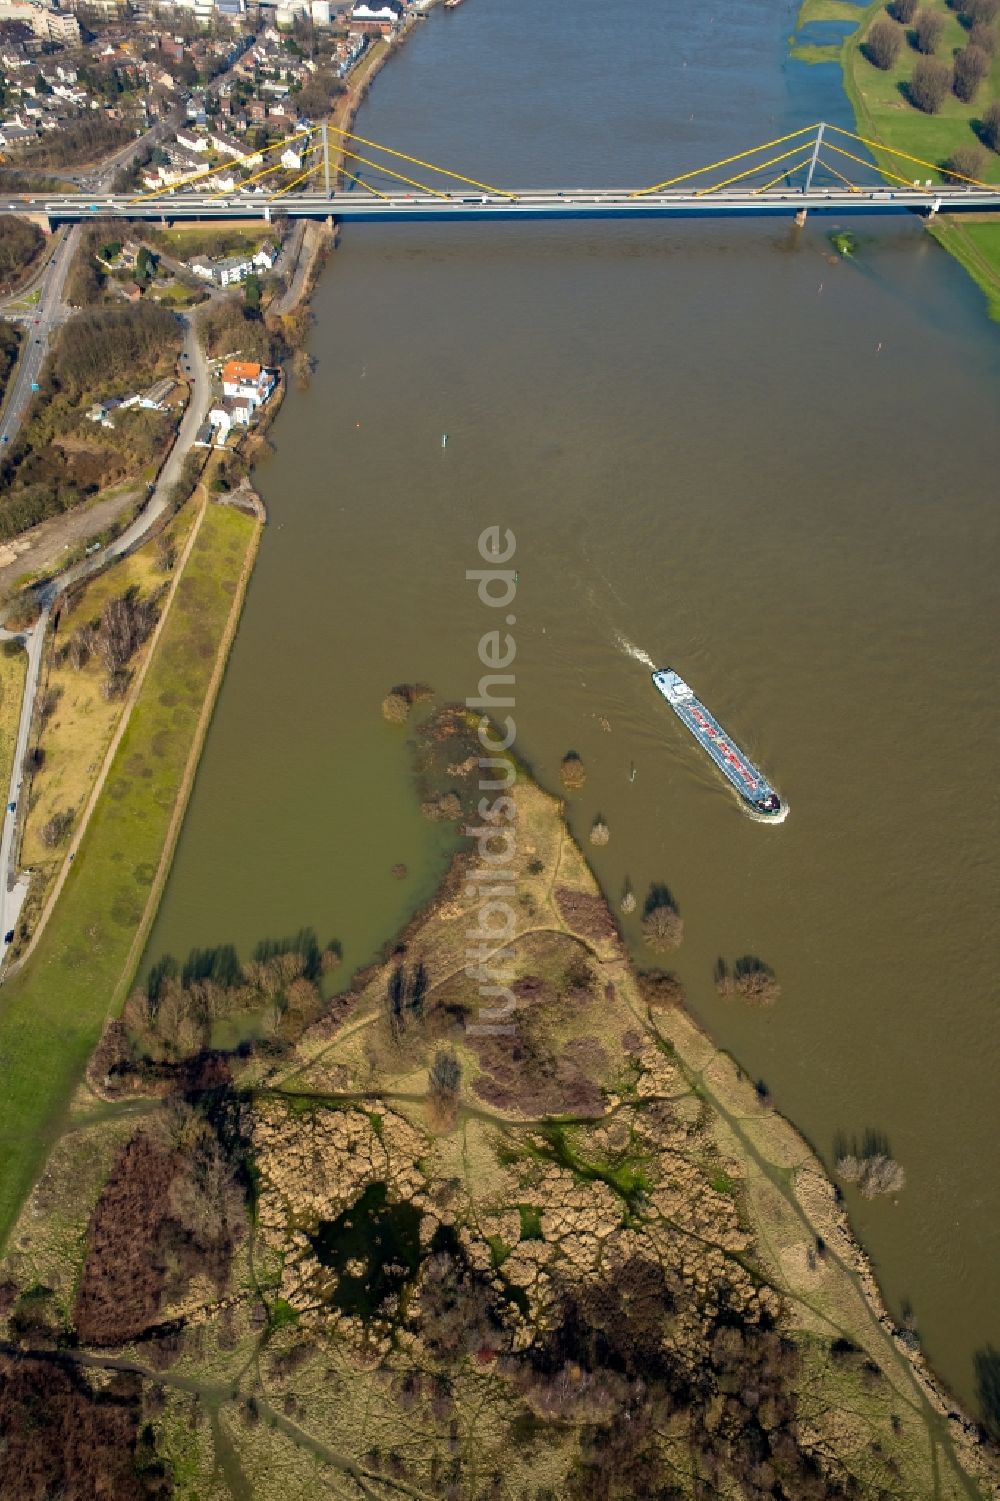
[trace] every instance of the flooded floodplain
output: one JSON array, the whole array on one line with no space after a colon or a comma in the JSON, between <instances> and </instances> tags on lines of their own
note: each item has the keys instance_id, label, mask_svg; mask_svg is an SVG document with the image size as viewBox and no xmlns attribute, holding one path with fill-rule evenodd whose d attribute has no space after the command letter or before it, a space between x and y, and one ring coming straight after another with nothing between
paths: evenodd
<instances>
[{"instance_id":1,"label":"flooded floodplain","mask_svg":"<svg viewBox=\"0 0 1000 1501\"><path fill-rule=\"evenodd\" d=\"M425 680L446 698L476 694L479 636L495 625L466 578L484 526L510 528L516 538L517 751L550 788L568 749L583 757L587 786L569 800L570 819L611 899L665 881L680 905L686 936L675 962L696 1014L832 1164L838 1135L884 1132L907 1177L898 1199L847 1200L895 1312L908 1306L930 1357L959 1396L973 1402L973 1351L1000 1338L995 1279L1000 1243L995 1074L1000 1057L993 905L1000 862L995 771L998 519L993 445L1000 380L1000 343L975 288L911 219L849 225L861 242L852 259L831 253L832 221L769 222L348 227L314 297L316 378L286 403L273 432L277 452L256 475L271 517L149 956L231 941L241 950L308 925L344 944L345 970L365 961L432 891L448 858L448 834L420 817L404 730L383 722L379 702L394 682ZM356 126L361 133L500 186L644 185L824 117L851 124L837 69L787 60L792 7L762 0L714 16L670 0L636 23L624 0L571 6L476 0L424 22L379 77ZM792 807L780 828L753 823L651 685L645 659L677 668ZM752 953L774 968L782 988L776 1007L754 1012L715 993L714 963ZM606 848L585 842L598 813L611 831ZM642 957L639 912L622 926Z\"/></svg>"}]
</instances>

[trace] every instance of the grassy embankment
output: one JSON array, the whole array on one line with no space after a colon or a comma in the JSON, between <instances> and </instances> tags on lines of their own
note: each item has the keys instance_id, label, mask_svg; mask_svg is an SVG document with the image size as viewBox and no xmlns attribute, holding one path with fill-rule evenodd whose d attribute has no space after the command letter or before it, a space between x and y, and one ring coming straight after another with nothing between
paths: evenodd
<instances>
[{"instance_id":1,"label":"grassy embankment","mask_svg":"<svg viewBox=\"0 0 1000 1501\"><path fill-rule=\"evenodd\" d=\"M65 855L65 847L48 847L41 832L56 814L74 811L73 833L90 796L115 731L130 701L124 696L108 698L102 690L106 674L98 658L91 654L79 669L68 660L51 660L44 677L43 692L56 705L37 730L31 744L42 750L43 762L32 775L30 804L21 847L21 865L34 872L27 916L39 912ZM169 581L159 563L162 543L159 537L91 580L72 597L60 621L58 644L63 646L77 628L99 620L106 604L132 590L140 601L152 597ZM177 514L165 533L173 556L180 554L196 517L200 494ZM133 679L140 673L148 651L148 640L129 659L128 668Z\"/></svg>"},{"instance_id":2,"label":"grassy embankment","mask_svg":"<svg viewBox=\"0 0 1000 1501\"><path fill-rule=\"evenodd\" d=\"M54 915L25 969L9 980L0 997L0 1053L4 1057L6 1085L0 1103L0 1136L5 1165L0 1185L0 1242L5 1238L43 1158L51 1132L95 1044L107 1012L121 1004L158 900L225 662L260 532L260 524L234 509L208 505L203 515L140 693Z\"/></svg>"},{"instance_id":3,"label":"grassy embankment","mask_svg":"<svg viewBox=\"0 0 1000 1501\"><path fill-rule=\"evenodd\" d=\"M169 229L143 230L143 238L151 245L179 259L202 255L213 258L222 258L242 253L254 253L267 241L273 241L279 237L277 232L258 220L245 227L228 223L220 227L182 226Z\"/></svg>"},{"instance_id":4,"label":"grassy embankment","mask_svg":"<svg viewBox=\"0 0 1000 1501\"><path fill-rule=\"evenodd\" d=\"M893 67L883 73L868 61L860 49L873 23L887 14L882 0L861 9L843 0L804 0L796 22L796 33L809 22L857 19L859 25L841 44L792 46L792 55L808 62L841 61L845 87L853 108L859 134L940 168L957 148L980 145L976 127L987 104L1000 98L1000 47L995 54L991 70L968 105L949 93L937 113L929 116L909 103L905 90L920 54L906 40ZM984 215L980 218L945 218L930 226L930 232L966 269L986 295L991 317L1000 320L1000 216ZM934 56L950 63L956 51L967 44L968 34L955 11L942 0L926 0L923 8L940 12L945 24ZM874 154L881 167L907 179L943 181L943 172L903 161L877 149ZM982 181L1000 184L1000 155L983 149Z\"/></svg>"},{"instance_id":5,"label":"grassy embankment","mask_svg":"<svg viewBox=\"0 0 1000 1501\"><path fill-rule=\"evenodd\" d=\"M0 796L6 797L13 766L14 749L26 674L27 654L22 648L8 655L5 642L0 649Z\"/></svg>"}]
</instances>

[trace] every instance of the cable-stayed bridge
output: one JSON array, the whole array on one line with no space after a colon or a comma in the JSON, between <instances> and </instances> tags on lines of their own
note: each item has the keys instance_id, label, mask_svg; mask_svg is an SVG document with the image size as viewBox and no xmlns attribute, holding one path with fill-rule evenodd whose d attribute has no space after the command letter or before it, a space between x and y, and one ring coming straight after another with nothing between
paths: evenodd
<instances>
[{"instance_id":1,"label":"cable-stayed bridge","mask_svg":"<svg viewBox=\"0 0 1000 1501\"><path fill-rule=\"evenodd\" d=\"M801 224L809 211L831 214L954 213L1000 210L1000 186L950 172L934 164L822 121L650 185L521 189L488 183L325 123L297 131L284 139L137 194L0 195L0 212L28 214L51 225L100 217L173 222L227 220L281 216L369 222L737 217L795 217Z\"/></svg>"}]
</instances>

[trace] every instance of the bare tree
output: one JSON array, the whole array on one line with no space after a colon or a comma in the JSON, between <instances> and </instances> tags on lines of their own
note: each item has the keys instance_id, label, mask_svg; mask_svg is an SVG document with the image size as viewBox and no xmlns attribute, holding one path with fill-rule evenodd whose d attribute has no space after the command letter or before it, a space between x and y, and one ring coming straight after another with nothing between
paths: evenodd
<instances>
[{"instance_id":1,"label":"bare tree","mask_svg":"<svg viewBox=\"0 0 1000 1501\"><path fill-rule=\"evenodd\" d=\"M995 52L998 44L998 37L996 28L993 24L985 22L976 22L972 27L969 33L969 42L983 51L991 58Z\"/></svg>"},{"instance_id":2,"label":"bare tree","mask_svg":"<svg viewBox=\"0 0 1000 1501\"><path fill-rule=\"evenodd\" d=\"M72 826L75 816L75 810L70 808L56 811L41 829L40 836L47 848L54 848L63 842Z\"/></svg>"},{"instance_id":3,"label":"bare tree","mask_svg":"<svg viewBox=\"0 0 1000 1501\"><path fill-rule=\"evenodd\" d=\"M683 921L671 894L666 886L654 884L650 889L644 907L642 929L646 941L653 950L664 952L678 947L683 937Z\"/></svg>"},{"instance_id":4,"label":"bare tree","mask_svg":"<svg viewBox=\"0 0 1000 1501\"><path fill-rule=\"evenodd\" d=\"M990 56L979 47L970 44L956 53L954 65L953 88L955 94L962 102L971 103L981 83L990 70Z\"/></svg>"},{"instance_id":5,"label":"bare tree","mask_svg":"<svg viewBox=\"0 0 1000 1501\"><path fill-rule=\"evenodd\" d=\"M902 33L899 27L889 20L881 18L873 24L865 41L863 50L868 60L876 67L883 71L888 71L895 63L902 47Z\"/></svg>"},{"instance_id":6,"label":"bare tree","mask_svg":"<svg viewBox=\"0 0 1000 1501\"><path fill-rule=\"evenodd\" d=\"M993 151L1000 152L1000 102L990 104L984 112L981 123L980 131L983 140Z\"/></svg>"},{"instance_id":7,"label":"bare tree","mask_svg":"<svg viewBox=\"0 0 1000 1501\"><path fill-rule=\"evenodd\" d=\"M929 114L936 113L950 90L952 76L951 69L943 62L929 58L922 58L916 64L909 86L909 96L913 104L922 111Z\"/></svg>"},{"instance_id":8,"label":"bare tree","mask_svg":"<svg viewBox=\"0 0 1000 1501\"><path fill-rule=\"evenodd\" d=\"M456 1056L444 1050L438 1050L429 1072L429 1089L432 1111L439 1124L446 1127L453 1123L457 1112L461 1068Z\"/></svg>"},{"instance_id":9,"label":"bare tree","mask_svg":"<svg viewBox=\"0 0 1000 1501\"><path fill-rule=\"evenodd\" d=\"M920 10L914 18L914 40L918 51L928 56L935 52L944 27L944 19L939 12L931 10Z\"/></svg>"},{"instance_id":10,"label":"bare tree","mask_svg":"<svg viewBox=\"0 0 1000 1501\"><path fill-rule=\"evenodd\" d=\"M888 8L895 20L903 24L908 24L912 21L918 6L918 0L894 0Z\"/></svg>"},{"instance_id":11,"label":"bare tree","mask_svg":"<svg viewBox=\"0 0 1000 1501\"><path fill-rule=\"evenodd\" d=\"M981 181L984 168L984 154L980 147L971 145L956 148L949 158L945 170L952 179L959 182L970 180Z\"/></svg>"},{"instance_id":12,"label":"bare tree","mask_svg":"<svg viewBox=\"0 0 1000 1501\"><path fill-rule=\"evenodd\" d=\"M156 603L153 599L142 600L131 590L106 602L93 639L94 650L109 674L113 676L121 672L138 648L146 639L152 630L158 615Z\"/></svg>"}]
</instances>

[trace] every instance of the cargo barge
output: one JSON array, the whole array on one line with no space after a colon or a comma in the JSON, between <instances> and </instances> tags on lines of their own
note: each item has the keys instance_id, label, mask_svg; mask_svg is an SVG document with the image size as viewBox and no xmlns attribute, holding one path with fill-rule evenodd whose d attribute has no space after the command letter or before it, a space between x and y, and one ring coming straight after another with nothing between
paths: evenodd
<instances>
[{"instance_id":1,"label":"cargo barge","mask_svg":"<svg viewBox=\"0 0 1000 1501\"><path fill-rule=\"evenodd\" d=\"M671 669L659 669L652 673L653 683L694 737L733 786L754 815L769 822L782 822L787 815L787 807L762 774L726 733L680 675Z\"/></svg>"}]
</instances>

